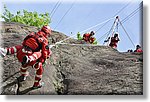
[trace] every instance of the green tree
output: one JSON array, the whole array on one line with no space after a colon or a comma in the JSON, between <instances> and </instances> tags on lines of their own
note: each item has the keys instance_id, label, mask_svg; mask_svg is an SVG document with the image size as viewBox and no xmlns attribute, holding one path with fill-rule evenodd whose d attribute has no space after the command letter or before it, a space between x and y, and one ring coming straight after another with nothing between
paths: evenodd
<instances>
[{"instance_id":1,"label":"green tree","mask_svg":"<svg viewBox=\"0 0 150 102\"><path fill-rule=\"evenodd\" d=\"M5 4L4 7L4 11L2 15L1 14L1 18L2 18L7 22L18 22L26 25L39 27L39 28L43 26L43 25L47 25L51 22L49 13L47 13L47 12L43 14L39 14L36 12L30 12L26 10L23 10L23 12L19 11L17 11L16 15L12 14L7 8Z\"/></svg>"}]
</instances>

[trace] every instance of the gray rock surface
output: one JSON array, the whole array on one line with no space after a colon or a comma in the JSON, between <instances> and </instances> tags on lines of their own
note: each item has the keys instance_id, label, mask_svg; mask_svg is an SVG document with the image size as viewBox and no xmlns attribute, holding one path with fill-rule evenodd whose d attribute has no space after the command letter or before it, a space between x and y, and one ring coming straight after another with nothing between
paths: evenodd
<instances>
[{"instance_id":1,"label":"gray rock surface","mask_svg":"<svg viewBox=\"0 0 150 102\"><path fill-rule=\"evenodd\" d=\"M138 60L142 58L142 54L136 53L121 53L116 50L106 46L94 45L81 44L82 42L74 39L70 39L65 42L69 44L60 44L56 46L51 49L53 53L51 57L47 60L47 64L44 68L43 78L43 82L45 83L43 87L35 90L31 89L34 81L35 70L31 66L28 70L30 73L26 81L20 83L16 78L20 76L19 71L21 67L20 63L16 59L15 55L8 56L1 60L2 65L3 69L1 84L1 94L28 94L26 95L35 94L78 94L76 95L83 94L106 95L112 94L125 95L143 95L143 62ZM21 43L24 37L28 34L33 31L35 32L39 30L35 27L31 27L16 23L7 23L3 22L0 29L3 42L1 46L6 47L10 47ZM67 38L67 36L59 32L53 31L52 35L49 40L51 44L55 43L63 39Z\"/></svg>"}]
</instances>

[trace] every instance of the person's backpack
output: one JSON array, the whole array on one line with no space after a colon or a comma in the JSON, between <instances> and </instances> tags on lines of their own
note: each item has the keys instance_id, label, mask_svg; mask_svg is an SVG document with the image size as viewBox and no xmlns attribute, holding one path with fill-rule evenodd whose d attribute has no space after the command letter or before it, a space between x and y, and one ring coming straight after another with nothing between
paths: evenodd
<instances>
[{"instance_id":1,"label":"person's backpack","mask_svg":"<svg viewBox=\"0 0 150 102\"><path fill-rule=\"evenodd\" d=\"M27 36L24 40L23 42L23 46L24 46L26 50L32 50L33 52L40 51L41 48L42 50L42 42L44 38L43 37L43 36L38 34L38 33L33 32Z\"/></svg>"}]
</instances>

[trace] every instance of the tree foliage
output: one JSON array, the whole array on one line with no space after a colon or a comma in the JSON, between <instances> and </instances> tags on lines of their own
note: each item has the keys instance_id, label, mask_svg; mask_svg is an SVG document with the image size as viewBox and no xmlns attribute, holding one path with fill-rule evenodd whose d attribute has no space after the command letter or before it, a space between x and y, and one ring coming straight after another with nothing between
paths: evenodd
<instances>
[{"instance_id":1,"label":"tree foliage","mask_svg":"<svg viewBox=\"0 0 150 102\"><path fill-rule=\"evenodd\" d=\"M49 24L51 20L50 21L50 16L48 12L47 14L47 12L43 14L39 14L36 12L30 12L26 10L23 10L23 12L19 11L17 11L16 15L13 14L9 11L5 5L4 6L4 11L2 15L0 16L7 22L18 22L26 25L39 27L39 28L43 26L43 25L47 25Z\"/></svg>"}]
</instances>

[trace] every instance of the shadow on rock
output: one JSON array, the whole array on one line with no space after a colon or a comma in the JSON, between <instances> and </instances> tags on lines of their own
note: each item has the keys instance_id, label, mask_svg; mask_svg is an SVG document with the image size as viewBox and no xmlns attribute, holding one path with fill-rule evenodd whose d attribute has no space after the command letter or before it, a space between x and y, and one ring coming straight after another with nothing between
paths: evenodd
<instances>
[{"instance_id":1,"label":"shadow on rock","mask_svg":"<svg viewBox=\"0 0 150 102\"><path fill-rule=\"evenodd\" d=\"M22 95L27 93L33 90L36 90L31 87L28 88L22 91L18 91L17 94L18 95Z\"/></svg>"}]
</instances>

